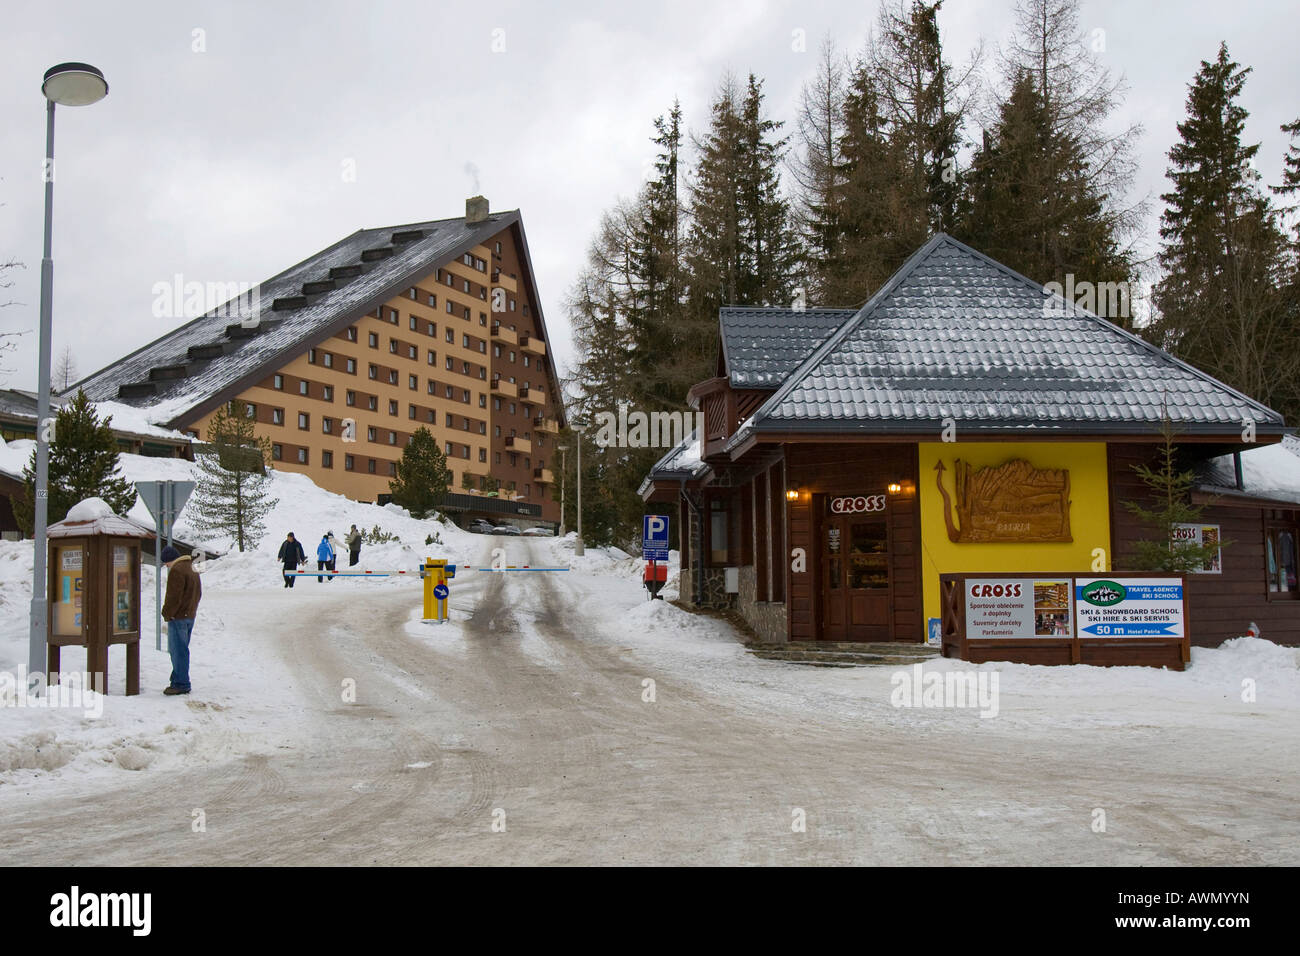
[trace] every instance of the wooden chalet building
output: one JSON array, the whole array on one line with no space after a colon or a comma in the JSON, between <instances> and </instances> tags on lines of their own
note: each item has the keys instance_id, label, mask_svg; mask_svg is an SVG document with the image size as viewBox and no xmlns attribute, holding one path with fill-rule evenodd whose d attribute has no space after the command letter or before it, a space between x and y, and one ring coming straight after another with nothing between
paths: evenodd
<instances>
[{"instance_id":1,"label":"wooden chalet building","mask_svg":"<svg viewBox=\"0 0 1300 956\"><path fill-rule=\"evenodd\" d=\"M1296 575L1296 546L1300 536L1300 446L1285 438L1282 416L946 235L928 241L859 311L723 308L717 376L693 387L688 400L704 415L704 429L662 457L640 488L649 510L668 511L687 532L681 536L681 596L690 605L734 606L765 641L923 641L941 614L941 574L1012 572L1122 572L1142 531L1124 505L1147 494L1132 467L1156 456L1166 408L1184 464L1203 475L1193 498L1208 505L1197 533L1226 542L1217 567L1187 577L1187 612L1193 644L1215 645L1257 624L1264 638L1300 644L1300 590Z\"/></svg>"},{"instance_id":2,"label":"wooden chalet building","mask_svg":"<svg viewBox=\"0 0 1300 956\"><path fill-rule=\"evenodd\" d=\"M564 419L561 399L520 212L491 213L486 198L468 199L465 217L360 230L260 284L256 298L241 297L184 324L78 383L90 398L158 408L158 423L204 440L211 417L235 398L247 403L261 434L270 440L275 469L308 474L317 485L357 500L384 501L403 449L417 428L428 428L446 455L453 480L445 510L463 519L483 516L496 523L557 524L559 508L552 495L554 446Z\"/></svg>"}]
</instances>

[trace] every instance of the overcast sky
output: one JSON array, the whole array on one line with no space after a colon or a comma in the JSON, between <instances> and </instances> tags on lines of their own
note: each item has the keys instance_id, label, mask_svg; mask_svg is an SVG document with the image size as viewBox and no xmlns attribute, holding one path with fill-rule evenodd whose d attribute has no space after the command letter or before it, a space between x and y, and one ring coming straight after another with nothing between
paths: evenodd
<instances>
[{"instance_id":1,"label":"overcast sky","mask_svg":"<svg viewBox=\"0 0 1300 956\"><path fill-rule=\"evenodd\" d=\"M653 155L650 123L679 97L691 129L700 129L722 72L756 73L765 79L770 115L791 124L801 85L814 74L818 43L829 31L846 51L860 50L877 3L737 0L658 3L364 2L5 2L0 32L0 259L26 263L0 298L19 303L0 311L0 330L30 329L16 354L2 357L10 387L35 388L42 216L43 70L59 62L81 59L102 68L112 88L106 100L88 108L59 110L56 140L54 351L70 344L83 377L179 324L152 317L153 287L179 273L188 281L257 283L357 229L462 215L465 197L481 191L496 210L521 208L554 352L563 366L571 353L563 302L602 210L635 191ZM1259 166L1266 182L1277 183L1286 142L1277 127L1300 116L1300 71L1295 48L1300 20L1295 0L1085 0L1080 25L1105 31L1105 63L1126 77L1131 91L1114 123L1143 122L1137 192L1155 198L1147 230L1152 250L1169 149L1184 111L1187 84L1224 39L1234 60L1254 68L1245 88L1249 141L1262 143ZM939 15L947 57L956 64L983 38L990 67L1011 26L1012 0L948 0ZM805 31L806 53L794 50L796 30Z\"/></svg>"}]
</instances>

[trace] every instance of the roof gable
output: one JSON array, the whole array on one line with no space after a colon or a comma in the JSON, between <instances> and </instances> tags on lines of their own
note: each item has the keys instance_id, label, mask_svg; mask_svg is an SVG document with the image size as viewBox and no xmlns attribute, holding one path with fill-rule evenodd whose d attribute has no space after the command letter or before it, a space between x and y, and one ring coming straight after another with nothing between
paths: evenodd
<instances>
[{"instance_id":1,"label":"roof gable","mask_svg":"<svg viewBox=\"0 0 1300 956\"><path fill-rule=\"evenodd\" d=\"M1001 431L1017 429L1081 433L1150 432L1159 428L1165 401L1176 429L1183 432L1218 433L1239 430L1245 418L1267 431L1280 431L1283 423L1279 414L1095 315L1045 291L1042 286L942 233L923 246L856 314L801 363L728 444L734 447L756 432L826 431L871 433L936 431L950 418L967 430Z\"/></svg>"}]
</instances>

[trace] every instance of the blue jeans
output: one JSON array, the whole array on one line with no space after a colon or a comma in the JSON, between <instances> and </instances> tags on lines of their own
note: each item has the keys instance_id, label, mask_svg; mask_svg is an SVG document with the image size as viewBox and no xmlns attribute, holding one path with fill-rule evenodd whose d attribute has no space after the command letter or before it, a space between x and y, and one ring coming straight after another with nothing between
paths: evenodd
<instances>
[{"instance_id":1,"label":"blue jeans","mask_svg":"<svg viewBox=\"0 0 1300 956\"><path fill-rule=\"evenodd\" d=\"M189 619L173 619L168 622L168 648L173 666L170 681L171 686L185 690L191 690L189 671L189 644L195 619Z\"/></svg>"}]
</instances>

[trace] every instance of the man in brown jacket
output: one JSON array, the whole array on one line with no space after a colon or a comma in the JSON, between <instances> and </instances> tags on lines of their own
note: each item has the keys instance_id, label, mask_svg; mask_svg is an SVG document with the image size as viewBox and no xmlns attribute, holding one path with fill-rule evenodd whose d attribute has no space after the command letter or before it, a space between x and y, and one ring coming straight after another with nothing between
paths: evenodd
<instances>
[{"instance_id":1,"label":"man in brown jacket","mask_svg":"<svg viewBox=\"0 0 1300 956\"><path fill-rule=\"evenodd\" d=\"M201 595L201 582L193 568L190 556L183 556L171 545L164 548L160 556L168 571L166 594L161 614L168 625L168 647L173 667L169 685L163 692L167 695L181 695L190 693L189 660L189 646L193 625Z\"/></svg>"}]
</instances>

